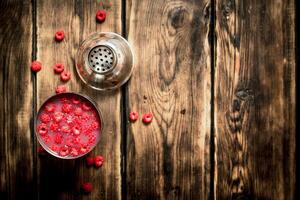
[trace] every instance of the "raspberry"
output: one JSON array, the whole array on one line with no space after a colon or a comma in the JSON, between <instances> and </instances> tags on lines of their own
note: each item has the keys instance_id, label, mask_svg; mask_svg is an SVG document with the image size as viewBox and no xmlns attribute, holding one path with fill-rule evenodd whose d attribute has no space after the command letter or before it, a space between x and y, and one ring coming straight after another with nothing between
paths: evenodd
<instances>
[{"instance_id":1,"label":"raspberry","mask_svg":"<svg viewBox=\"0 0 300 200\"><path fill-rule=\"evenodd\" d=\"M72 101L73 104L79 104L80 102L80 98L78 96L74 96L71 101Z\"/></svg>"},{"instance_id":2,"label":"raspberry","mask_svg":"<svg viewBox=\"0 0 300 200\"><path fill-rule=\"evenodd\" d=\"M83 110L87 111L91 110L92 106L89 102L84 102L82 105Z\"/></svg>"},{"instance_id":3,"label":"raspberry","mask_svg":"<svg viewBox=\"0 0 300 200\"><path fill-rule=\"evenodd\" d=\"M73 134L76 136L80 135L81 131L80 132L80 127L78 126L74 126L72 129Z\"/></svg>"},{"instance_id":4,"label":"raspberry","mask_svg":"<svg viewBox=\"0 0 300 200\"><path fill-rule=\"evenodd\" d=\"M69 137L65 139L65 145L67 145L69 147L73 147L74 146L73 139L70 137Z\"/></svg>"},{"instance_id":5,"label":"raspberry","mask_svg":"<svg viewBox=\"0 0 300 200\"><path fill-rule=\"evenodd\" d=\"M132 111L132 112L129 113L129 118L131 122L135 122L138 118L139 116L137 112Z\"/></svg>"},{"instance_id":6,"label":"raspberry","mask_svg":"<svg viewBox=\"0 0 300 200\"><path fill-rule=\"evenodd\" d=\"M59 42L63 40L64 38L64 31L57 31L55 34L55 40Z\"/></svg>"},{"instance_id":7,"label":"raspberry","mask_svg":"<svg viewBox=\"0 0 300 200\"><path fill-rule=\"evenodd\" d=\"M63 104L62 107L62 111L65 113L70 113L72 111L73 107L71 104L67 103L65 104Z\"/></svg>"},{"instance_id":8,"label":"raspberry","mask_svg":"<svg viewBox=\"0 0 300 200\"><path fill-rule=\"evenodd\" d=\"M62 136L60 134L56 134L58 135L55 135L54 140L55 143L57 144L61 144L62 142Z\"/></svg>"},{"instance_id":9,"label":"raspberry","mask_svg":"<svg viewBox=\"0 0 300 200\"><path fill-rule=\"evenodd\" d=\"M41 114L40 119L43 123L47 123L50 122L51 119L49 115L44 113L45 114Z\"/></svg>"},{"instance_id":10,"label":"raspberry","mask_svg":"<svg viewBox=\"0 0 300 200\"><path fill-rule=\"evenodd\" d=\"M96 136L92 135L90 135L89 138L89 140L88 140L90 144L91 144L95 143L96 139Z\"/></svg>"},{"instance_id":11,"label":"raspberry","mask_svg":"<svg viewBox=\"0 0 300 200\"><path fill-rule=\"evenodd\" d=\"M59 146L58 146L54 144L49 148L53 151L58 152L59 150Z\"/></svg>"},{"instance_id":12,"label":"raspberry","mask_svg":"<svg viewBox=\"0 0 300 200\"><path fill-rule=\"evenodd\" d=\"M95 162L94 160L95 164L94 162L95 167L99 167L98 168L102 166L104 161L104 158L101 156L97 156L94 158Z\"/></svg>"},{"instance_id":13,"label":"raspberry","mask_svg":"<svg viewBox=\"0 0 300 200\"><path fill-rule=\"evenodd\" d=\"M71 148L70 154L73 156L75 156L75 157L79 155L78 150L75 148Z\"/></svg>"},{"instance_id":14,"label":"raspberry","mask_svg":"<svg viewBox=\"0 0 300 200\"><path fill-rule=\"evenodd\" d=\"M61 147L59 153L59 155L64 157L68 155L69 153L69 148L67 147Z\"/></svg>"},{"instance_id":15,"label":"raspberry","mask_svg":"<svg viewBox=\"0 0 300 200\"><path fill-rule=\"evenodd\" d=\"M93 166L94 164L94 158L92 157L86 157L86 162L87 166Z\"/></svg>"},{"instance_id":16,"label":"raspberry","mask_svg":"<svg viewBox=\"0 0 300 200\"><path fill-rule=\"evenodd\" d=\"M74 112L74 113L76 116L80 116L82 113L82 109L79 107L77 107Z\"/></svg>"},{"instance_id":17,"label":"raspberry","mask_svg":"<svg viewBox=\"0 0 300 200\"><path fill-rule=\"evenodd\" d=\"M83 183L81 187L85 193L90 193L92 191L93 187L92 183L88 182L84 183Z\"/></svg>"},{"instance_id":18,"label":"raspberry","mask_svg":"<svg viewBox=\"0 0 300 200\"><path fill-rule=\"evenodd\" d=\"M37 72L41 70L42 66L41 62L37 61L33 61L31 64L31 69L33 72Z\"/></svg>"},{"instance_id":19,"label":"raspberry","mask_svg":"<svg viewBox=\"0 0 300 200\"><path fill-rule=\"evenodd\" d=\"M92 122L91 126L92 130L97 130L100 126L98 122L94 121L95 122Z\"/></svg>"},{"instance_id":20,"label":"raspberry","mask_svg":"<svg viewBox=\"0 0 300 200\"><path fill-rule=\"evenodd\" d=\"M58 74L64 71L64 65L60 63L58 63L53 66L54 72Z\"/></svg>"},{"instance_id":21,"label":"raspberry","mask_svg":"<svg viewBox=\"0 0 300 200\"><path fill-rule=\"evenodd\" d=\"M148 124L152 122L153 117L152 113L147 113L143 115L143 119L142 119L145 124Z\"/></svg>"},{"instance_id":22,"label":"raspberry","mask_svg":"<svg viewBox=\"0 0 300 200\"><path fill-rule=\"evenodd\" d=\"M80 142L81 141L79 137L77 137L73 139L72 142L74 145L78 145Z\"/></svg>"},{"instance_id":23,"label":"raspberry","mask_svg":"<svg viewBox=\"0 0 300 200\"><path fill-rule=\"evenodd\" d=\"M82 145L80 149L80 152L84 154L85 153L89 150L89 146L87 145Z\"/></svg>"},{"instance_id":24,"label":"raspberry","mask_svg":"<svg viewBox=\"0 0 300 200\"><path fill-rule=\"evenodd\" d=\"M39 146L37 150L38 154L41 155L45 155L46 153L46 151L43 147Z\"/></svg>"},{"instance_id":25,"label":"raspberry","mask_svg":"<svg viewBox=\"0 0 300 200\"><path fill-rule=\"evenodd\" d=\"M48 133L48 129L46 125L46 124L41 123L38 127L37 130L38 128L38 133L42 136L46 135Z\"/></svg>"},{"instance_id":26,"label":"raspberry","mask_svg":"<svg viewBox=\"0 0 300 200\"><path fill-rule=\"evenodd\" d=\"M59 94L57 93L62 93L67 92L68 88L67 90L67 86L63 85L58 85L55 90L56 93Z\"/></svg>"},{"instance_id":27,"label":"raspberry","mask_svg":"<svg viewBox=\"0 0 300 200\"><path fill-rule=\"evenodd\" d=\"M55 132L56 131L59 129L59 124L55 123L51 123L50 125L50 129Z\"/></svg>"},{"instance_id":28,"label":"raspberry","mask_svg":"<svg viewBox=\"0 0 300 200\"><path fill-rule=\"evenodd\" d=\"M63 119L64 115L62 112L55 112L53 115L53 119L55 122L59 122Z\"/></svg>"},{"instance_id":29,"label":"raspberry","mask_svg":"<svg viewBox=\"0 0 300 200\"><path fill-rule=\"evenodd\" d=\"M55 108L55 105L51 103L49 103L45 106L45 110L50 113L54 112Z\"/></svg>"},{"instance_id":30,"label":"raspberry","mask_svg":"<svg viewBox=\"0 0 300 200\"><path fill-rule=\"evenodd\" d=\"M96 20L101 23L105 21L106 17L106 11L104 10L98 10L96 14Z\"/></svg>"},{"instance_id":31,"label":"raspberry","mask_svg":"<svg viewBox=\"0 0 300 200\"><path fill-rule=\"evenodd\" d=\"M71 76L70 72L66 71L63 71L60 76L61 80L66 82L67 81L71 78Z\"/></svg>"},{"instance_id":32,"label":"raspberry","mask_svg":"<svg viewBox=\"0 0 300 200\"><path fill-rule=\"evenodd\" d=\"M42 136L42 138L45 144L46 142L47 144L51 142L51 139L49 135L46 135Z\"/></svg>"},{"instance_id":33,"label":"raspberry","mask_svg":"<svg viewBox=\"0 0 300 200\"><path fill-rule=\"evenodd\" d=\"M71 130L70 130L69 126L65 125L61 127L61 131L64 133L70 133Z\"/></svg>"}]
</instances>

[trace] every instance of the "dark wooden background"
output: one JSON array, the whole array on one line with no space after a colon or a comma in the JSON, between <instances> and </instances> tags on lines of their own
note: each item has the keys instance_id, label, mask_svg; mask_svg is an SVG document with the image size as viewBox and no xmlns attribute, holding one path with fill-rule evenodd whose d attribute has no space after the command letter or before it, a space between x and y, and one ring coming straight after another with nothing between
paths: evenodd
<instances>
[{"instance_id":1,"label":"dark wooden background","mask_svg":"<svg viewBox=\"0 0 300 200\"><path fill-rule=\"evenodd\" d=\"M295 200L295 158L295 0L129 0L111 0L106 23L100 24L95 23L95 14L99 6L96 0L0 0L0 7L0 199L135 199L170 199L258 199ZM97 102L105 117L105 126L100 143L92 153L104 155L106 161L101 169L87 168L82 158L72 161L59 160L50 156L39 157L37 153L38 145L34 135L33 120L40 105L46 98L54 93L54 87L60 83L59 78L53 75L52 65L62 61L72 73L72 79L67 84L71 90L88 95ZM136 67L130 81L121 88L110 92L97 92L82 84L74 68L74 57L80 42L95 31L112 31L123 35L133 47ZM145 126L141 123L128 124L127 115L130 110L153 113L155 118L151 125ZM36 76L29 68L31 60L39 59L45 67ZM95 188L91 194L85 195L80 192L80 184L86 181L92 182ZM63 43L54 43L53 34L62 28L67 34Z\"/></svg>"}]
</instances>

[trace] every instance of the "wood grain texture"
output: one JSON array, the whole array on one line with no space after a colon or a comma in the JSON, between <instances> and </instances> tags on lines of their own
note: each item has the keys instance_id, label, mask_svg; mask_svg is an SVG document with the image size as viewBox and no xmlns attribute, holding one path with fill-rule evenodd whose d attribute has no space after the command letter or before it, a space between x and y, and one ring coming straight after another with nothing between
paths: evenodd
<instances>
[{"instance_id":1,"label":"wood grain texture","mask_svg":"<svg viewBox=\"0 0 300 200\"><path fill-rule=\"evenodd\" d=\"M216 0L216 56L215 85L215 101L216 159L216 199L294 199L295 189L295 64L294 1L273 1L269 0L263 1L256 0L250 1Z\"/></svg>"},{"instance_id":2,"label":"wood grain texture","mask_svg":"<svg viewBox=\"0 0 300 200\"><path fill-rule=\"evenodd\" d=\"M31 57L31 31L32 27L31 18L31 3L27 0L21 1L0 1L0 88L1 86L0 95L0 170L0 199L19 199L25 196L32 200L34 193L34 182L32 140L31 130L33 89L32 88L32 74L30 69Z\"/></svg>"},{"instance_id":3,"label":"wood grain texture","mask_svg":"<svg viewBox=\"0 0 300 200\"><path fill-rule=\"evenodd\" d=\"M210 89L211 85L210 80L210 49L208 36L209 32L209 1L179 1L143 0L141 1L126 1L127 7L127 19L126 28L129 41L133 48L135 55L135 69L132 77L128 85L128 111L137 111L140 115L140 120L134 123L128 123L127 146L127 164L126 168L127 176L127 199L209 199L210 167L210 106L211 94ZM153 122L149 125L144 125L141 121L142 113L151 112L155 115Z\"/></svg>"},{"instance_id":4,"label":"wood grain texture","mask_svg":"<svg viewBox=\"0 0 300 200\"><path fill-rule=\"evenodd\" d=\"M40 199L121 199L121 157L120 153L121 149L121 121L120 102L121 94L120 90L102 93L91 89L84 85L77 75L74 63L74 58L80 42L90 34L99 31L111 31L121 33L121 2L118 0L111 1L112 5L107 11L108 13L107 20L102 24L97 24L95 18L96 12L100 7L96 0L86 1L75 1L71 0L61 1L57 0L55 1L37 1L37 40L38 52L37 58L43 62L45 68L39 74L37 79L38 97L38 108L46 98L54 93L54 87L61 83L58 76L54 75L52 67L55 63L60 62L64 63L67 69L71 71L72 79L66 84L70 89L70 91L78 92L89 96L95 101L105 117L103 133L101 136L101 140L96 149L92 151L91 155L102 154L105 158L105 163L101 169L87 168L83 159L78 159L75 161L66 161L53 158L40 158L39 167L39 183ZM83 195L80 191L80 184L87 181L93 183L94 189L90 195ZM54 35L57 30L64 30L66 34L65 40L61 43L54 42Z\"/></svg>"}]
</instances>

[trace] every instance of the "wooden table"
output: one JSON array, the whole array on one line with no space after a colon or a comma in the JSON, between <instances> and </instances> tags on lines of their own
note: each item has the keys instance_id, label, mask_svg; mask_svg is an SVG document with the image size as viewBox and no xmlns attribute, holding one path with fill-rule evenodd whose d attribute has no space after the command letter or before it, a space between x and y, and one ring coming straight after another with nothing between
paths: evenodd
<instances>
[{"instance_id":1,"label":"wooden table","mask_svg":"<svg viewBox=\"0 0 300 200\"><path fill-rule=\"evenodd\" d=\"M95 20L95 13L100 7L96 0L1 0L0 5L0 125L0 199L135 199L170 199L291 199L295 197L295 8L294 0L199 0L195 1L139 0L111 0L106 23L98 24ZM53 73L52 65L62 61L72 73L72 79L67 84L70 90L90 96L97 102L105 117L105 126L100 143L91 155L102 154L105 158L105 163L101 169L88 168L82 158L72 161L60 160L50 156L40 157L37 153L38 144L34 132L34 120L37 110L45 99L54 93L54 89L61 81ZM99 92L89 88L81 82L74 68L74 57L80 42L92 32L109 31L122 34L132 46L135 54L135 69L129 82L119 89L108 92ZM127 116L132 109L141 113L150 112L154 113L154 120L148 127L140 123L129 123ZM86 181L92 182L95 188L91 194L85 195L80 192L80 184ZM39 59L45 67L37 74L32 73L29 66L32 60ZM54 33L62 28L66 33L66 38L61 44L53 41Z\"/></svg>"}]
</instances>

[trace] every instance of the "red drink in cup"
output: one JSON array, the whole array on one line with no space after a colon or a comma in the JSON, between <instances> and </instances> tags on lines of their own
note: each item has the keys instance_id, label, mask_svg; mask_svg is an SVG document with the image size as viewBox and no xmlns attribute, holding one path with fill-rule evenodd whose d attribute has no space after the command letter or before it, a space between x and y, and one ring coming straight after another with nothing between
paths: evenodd
<instances>
[{"instance_id":1,"label":"red drink in cup","mask_svg":"<svg viewBox=\"0 0 300 200\"><path fill-rule=\"evenodd\" d=\"M98 143L102 127L102 120L100 112L92 101L87 97L74 93L62 93L53 96L46 100L39 110L36 121L36 135L43 148L51 154L57 157L67 159L72 159L80 157L91 151L96 145Z\"/></svg>"}]
</instances>

